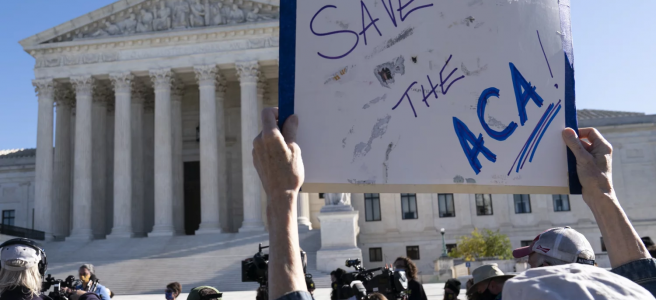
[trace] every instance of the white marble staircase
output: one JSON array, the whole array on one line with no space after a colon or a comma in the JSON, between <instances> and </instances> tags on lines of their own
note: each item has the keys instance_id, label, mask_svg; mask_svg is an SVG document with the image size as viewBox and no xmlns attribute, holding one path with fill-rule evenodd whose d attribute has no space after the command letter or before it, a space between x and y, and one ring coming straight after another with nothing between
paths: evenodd
<instances>
[{"instance_id":1,"label":"white marble staircase","mask_svg":"<svg viewBox=\"0 0 656 300\"><path fill-rule=\"evenodd\" d=\"M210 285L216 287L221 291L239 291L256 290L258 283L241 283L241 261L257 253L258 243L268 244L268 233L258 234L217 234L207 235L98 240L82 242L74 241L44 243L49 263L49 273L58 278L64 278L68 275L77 275L78 268L84 263L94 263L96 274L102 283L118 295L157 294L162 293L169 282L178 281L183 285L183 291L188 292L191 288L202 285ZM321 247L320 230L299 233L301 246L308 254L308 272L312 274L317 287L330 287L330 275L316 271L316 253Z\"/></svg>"}]
</instances>

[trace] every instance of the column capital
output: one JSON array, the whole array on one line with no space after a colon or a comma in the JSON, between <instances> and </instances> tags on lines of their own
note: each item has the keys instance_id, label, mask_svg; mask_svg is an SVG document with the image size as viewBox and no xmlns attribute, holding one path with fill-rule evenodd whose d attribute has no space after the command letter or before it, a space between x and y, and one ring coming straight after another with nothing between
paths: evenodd
<instances>
[{"instance_id":1,"label":"column capital","mask_svg":"<svg viewBox=\"0 0 656 300\"><path fill-rule=\"evenodd\" d=\"M259 69L259 65L257 61L252 61L248 62L238 62L235 64L237 72L239 76L240 83L256 83L260 74Z\"/></svg>"},{"instance_id":2,"label":"column capital","mask_svg":"<svg viewBox=\"0 0 656 300\"><path fill-rule=\"evenodd\" d=\"M185 86L181 79L179 78L175 78L172 82L172 88L171 93L172 91L171 97L172 95L172 101L177 101L181 102L182 100L183 95L184 97Z\"/></svg>"},{"instance_id":3,"label":"column capital","mask_svg":"<svg viewBox=\"0 0 656 300\"><path fill-rule=\"evenodd\" d=\"M159 89L170 89L173 77L173 74L170 68L162 69L150 70L149 74L156 90Z\"/></svg>"},{"instance_id":4,"label":"column capital","mask_svg":"<svg viewBox=\"0 0 656 300\"><path fill-rule=\"evenodd\" d=\"M257 91L258 95L262 96L265 94L268 87L267 80L265 76L264 76L261 72L259 77L258 75L257 87Z\"/></svg>"},{"instance_id":5,"label":"column capital","mask_svg":"<svg viewBox=\"0 0 656 300\"><path fill-rule=\"evenodd\" d=\"M224 98L227 89L226 84L226 80L224 76L220 74L219 73L216 77L215 81L216 91L216 97L219 98Z\"/></svg>"},{"instance_id":6,"label":"column capital","mask_svg":"<svg viewBox=\"0 0 656 300\"><path fill-rule=\"evenodd\" d=\"M147 94L148 93L147 88L143 83L139 82L135 82L133 85L131 99L133 104L143 104L145 101Z\"/></svg>"},{"instance_id":7,"label":"column capital","mask_svg":"<svg viewBox=\"0 0 656 300\"><path fill-rule=\"evenodd\" d=\"M57 83L51 78L45 78L43 79L33 79L32 83L38 96L43 96L51 99L54 97L55 89L57 85Z\"/></svg>"},{"instance_id":8,"label":"column capital","mask_svg":"<svg viewBox=\"0 0 656 300\"><path fill-rule=\"evenodd\" d=\"M194 66L194 71L199 85L209 85L214 84L218 71L218 67L215 65L203 65L201 66Z\"/></svg>"},{"instance_id":9,"label":"column capital","mask_svg":"<svg viewBox=\"0 0 656 300\"><path fill-rule=\"evenodd\" d=\"M92 93L94 84L95 84L95 79L90 75L84 75L80 76L75 76L70 78L70 80L76 92L76 95L82 94L82 93L91 95L90 94Z\"/></svg>"},{"instance_id":10,"label":"column capital","mask_svg":"<svg viewBox=\"0 0 656 300\"><path fill-rule=\"evenodd\" d=\"M54 96L55 104L57 107L66 106L72 107L75 98L75 94L71 86L65 85L61 85L56 88Z\"/></svg>"},{"instance_id":11,"label":"column capital","mask_svg":"<svg viewBox=\"0 0 656 300\"><path fill-rule=\"evenodd\" d=\"M97 103L101 105L106 105L109 101L109 99L112 95L113 94L110 87L106 85L96 84L93 89L92 99L94 103Z\"/></svg>"},{"instance_id":12,"label":"column capital","mask_svg":"<svg viewBox=\"0 0 656 300\"><path fill-rule=\"evenodd\" d=\"M130 93L131 88L134 77L131 73L127 72L123 73L114 73L110 74L110 79L114 88L116 93Z\"/></svg>"}]
</instances>

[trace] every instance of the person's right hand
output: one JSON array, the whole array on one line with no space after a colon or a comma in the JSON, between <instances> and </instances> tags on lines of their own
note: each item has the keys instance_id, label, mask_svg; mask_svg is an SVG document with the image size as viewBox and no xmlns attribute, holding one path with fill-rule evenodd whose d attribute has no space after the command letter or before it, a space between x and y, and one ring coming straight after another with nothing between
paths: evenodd
<instances>
[{"instance_id":1,"label":"person's right hand","mask_svg":"<svg viewBox=\"0 0 656 300\"><path fill-rule=\"evenodd\" d=\"M583 198L589 206L592 200L598 197L599 193L610 195L614 194L612 183L612 145L594 128L579 128L579 137L572 128L566 128L562 134L565 143L573 153L576 158L578 176L583 189Z\"/></svg>"}]
</instances>

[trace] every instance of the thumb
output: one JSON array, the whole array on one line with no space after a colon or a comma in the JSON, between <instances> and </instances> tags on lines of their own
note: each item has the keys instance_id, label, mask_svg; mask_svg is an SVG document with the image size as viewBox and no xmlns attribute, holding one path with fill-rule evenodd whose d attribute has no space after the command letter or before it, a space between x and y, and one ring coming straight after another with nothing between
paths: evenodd
<instances>
[{"instance_id":1,"label":"thumb","mask_svg":"<svg viewBox=\"0 0 656 300\"><path fill-rule=\"evenodd\" d=\"M297 115L291 115L285 122L282 129L282 133L285 141L288 144L296 143L296 137L298 129L298 125L299 121Z\"/></svg>"},{"instance_id":2,"label":"thumb","mask_svg":"<svg viewBox=\"0 0 656 300\"><path fill-rule=\"evenodd\" d=\"M577 133L571 128L567 128L563 130L562 135L564 141L567 146L573 153L577 159L582 158L582 155L589 154L582 144L578 137Z\"/></svg>"}]
</instances>

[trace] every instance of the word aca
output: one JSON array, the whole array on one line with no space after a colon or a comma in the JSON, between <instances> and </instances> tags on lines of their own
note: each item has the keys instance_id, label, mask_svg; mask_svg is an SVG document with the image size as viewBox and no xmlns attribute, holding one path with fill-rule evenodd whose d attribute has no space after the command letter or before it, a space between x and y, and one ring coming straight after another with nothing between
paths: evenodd
<instances>
[{"instance_id":1,"label":"word aca","mask_svg":"<svg viewBox=\"0 0 656 300\"><path fill-rule=\"evenodd\" d=\"M349 49L340 54L328 54L317 51L317 55L323 58L336 60L346 57L356 49L360 42L361 35L365 45L368 45L367 38L367 32L374 29L376 33L382 37L384 33L380 29L385 27L379 25L380 18L373 18L371 13L364 0L360 0L361 18L362 30L358 32L351 30L341 30L326 32L317 32L314 28L314 23L317 17L326 15L332 12L336 15L340 15L338 5L326 5L320 8L314 15L310 23L310 30L315 36L322 37L341 35L349 35L355 37L354 42L350 49L346 46L345 49ZM434 3L426 4L427 0L410 0L404 3L400 0L398 0L398 7L393 6L392 0L381 0L382 3L391 23L394 27L398 27L399 23L405 22L412 13L422 9L433 7ZM415 1L420 3L414 3Z\"/></svg>"},{"instance_id":2,"label":"word aca","mask_svg":"<svg viewBox=\"0 0 656 300\"><path fill-rule=\"evenodd\" d=\"M482 133L476 137L463 121L453 116L453 125L461 146L470 165L477 175L481 172L482 166L478 157L481 153L488 160L493 163L497 161L497 156L490 149L485 146ZM528 119L526 108L531 100L539 107L543 106L544 100L536 91L536 87L531 85L516 67L513 63L509 63L519 118L521 126L524 126ZM522 168L525 162L529 157L528 152L533 151L528 162L532 161L540 141L546 130L559 112L561 108L561 101L555 104L550 104L517 157L508 176L517 163L516 173ZM500 92L498 88L490 87L482 92L478 100L477 114L481 125L486 133L489 137L499 141L504 141L510 137L516 130L519 126L513 121L504 129L500 131L495 130L490 127L485 120L485 110L489 98L494 97L499 98Z\"/></svg>"}]
</instances>

